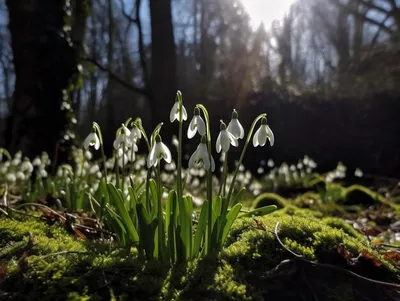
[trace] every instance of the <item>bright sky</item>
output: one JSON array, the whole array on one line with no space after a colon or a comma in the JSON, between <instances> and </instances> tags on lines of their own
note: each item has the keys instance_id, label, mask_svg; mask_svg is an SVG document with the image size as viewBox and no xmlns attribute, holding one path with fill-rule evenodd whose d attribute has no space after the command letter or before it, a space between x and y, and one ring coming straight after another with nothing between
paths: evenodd
<instances>
[{"instance_id":1,"label":"bright sky","mask_svg":"<svg viewBox=\"0 0 400 301\"><path fill-rule=\"evenodd\" d=\"M242 2L251 19L253 28L256 29L262 21L264 23L265 27L269 28L273 20L281 20L285 14L289 9L290 5L296 1L294 0L242 0Z\"/></svg>"}]
</instances>

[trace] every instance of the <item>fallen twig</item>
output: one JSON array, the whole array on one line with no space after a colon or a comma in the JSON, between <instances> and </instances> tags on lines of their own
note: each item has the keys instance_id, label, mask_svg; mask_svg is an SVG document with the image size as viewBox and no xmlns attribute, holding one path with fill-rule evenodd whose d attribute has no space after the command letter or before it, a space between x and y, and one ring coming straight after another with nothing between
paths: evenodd
<instances>
[{"instance_id":1,"label":"fallen twig","mask_svg":"<svg viewBox=\"0 0 400 301\"><path fill-rule=\"evenodd\" d=\"M356 273L351 271L334 265L314 262L310 261L306 259L302 256L296 253L289 249L283 244L278 235L278 231L279 223L278 221L275 226L275 230L274 232L278 242L284 249L296 257L296 259L294 260L288 260L293 262L300 261L309 265L316 267L320 267L329 269L344 273L348 275L353 276L361 280L376 284L387 286L395 288L400 289L400 284L391 283L372 279L362 276ZM287 264L287 260L286 263L284 264Z\"/></svg>"}]
</instances>

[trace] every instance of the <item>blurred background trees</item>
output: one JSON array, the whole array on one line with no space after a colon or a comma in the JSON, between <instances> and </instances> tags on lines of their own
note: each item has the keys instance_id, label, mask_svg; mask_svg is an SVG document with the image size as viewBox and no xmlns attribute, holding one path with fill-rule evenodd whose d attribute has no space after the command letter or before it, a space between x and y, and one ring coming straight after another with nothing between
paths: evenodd
<instances>
[{"instance_id":1,"label":"blurred background trees","mask_svg":"<svg viewBox=\"0 0 400 301\"><path fill-rule=\"evenodd\" d=\"M34 15L43 32L36 37L17 45L15 41L24 37L12 25L17 18L22 25L28 19L16 7L26 11L28 4L21 0L0 0L0 98L1 130L7 134L0 145L35 153L42 149L54 154L56 141L72 141L75 134L69 127L56 122L76 121L70 115L75 112L77 121L76 134L81 137L88 132L92 121L97 121L102 126L109 151L117 127L128 117L142 116L145 127L149 129L161 120L167 121L176 89L182 90L189 113L197 102L206 103L211 108L217 130L219 118L230 119L230 109L237 108L245 123L263 109L267 110L272 128L277 130L277 148L267 155L279 160L300 157L306 152L331 165L344 158L355 164L370 166L372 170L396 173L400 160L394 149L400 146L397 118L400 90L400 2L396 0L297 0L287 11L285 15L269 24L254 25L240 0L126 0L70 1L68 7L65 1L29 1L36 11L45 10L40 14ZM37 94L33 105L45 108L48 127L53 129L50 140L37 143L37 150L18 141L25 131L17 132L15 121L20 114L21 99L30 93L20 82L35 86L42 81L43 93L50 90L57 94L47 95ZM22 55L17 47L23 47L23 54L30 57L30 68L44 70L47 63L54 69L44 81L27 67L19 64ZM52 40L48 44L47 55L35 45L52 36L56 31L59 41L65 41L63 48ZM59 111L64 101L71 109L66 120ZM41 130L37 129L35 134L26 134L33 142ZM30 34L32 29L27 22L23 34ZM58 57L58 64L51 63L52 56ZM60 59L69 54L70 59Z\"/></svg>"}]
</instances>

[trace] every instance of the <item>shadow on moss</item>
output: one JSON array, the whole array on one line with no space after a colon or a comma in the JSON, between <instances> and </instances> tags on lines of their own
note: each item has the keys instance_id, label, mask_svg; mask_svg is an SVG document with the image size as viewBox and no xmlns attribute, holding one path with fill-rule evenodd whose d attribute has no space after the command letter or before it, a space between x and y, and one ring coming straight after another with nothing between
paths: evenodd
<instances>
[{"instance_id":1,"label":"shadow on moss","mask_svg":"<svg viewBox=\"0 0 400 301\"><path fill-rule=\"evenodd\" d=\"M95 245L91 242L74 238L56 225L50 226L35 220L20 222L8 219L0 218L0 254L9 258L6 262L2 260L2 265L7 267L7 274L0 279L0 290L6 294L9 300L110 300L114 298L120 300L294 300L390 300L392 291L318 266L308 265L288 259L294 259L277 241L273 232L276 222L280 222L279 236L285 245L308 260L341 266L377 280L390 281L397 280L394 266L382 259L377 253L366 246L357 235L338 220L332 219L318 219L310 215L306 217L288 215L283 212L286 208L267 216L254 218L239 218L234 225L224 248L217 256L193 260L172 267L155 262L139 263L134 251L119 250L112 247L108 252L104 246ZM363 248L382 261L382 267L377 267L366 261L350 267L345 259L336 251L339 245L343 246L352 258L358 256ZM23 246L27 243L27 234L29 230L34 235L35 245L28 251L25 264L21 266L21 258L12 255L10 246L18 243ZM77 253L55 253L63 251L72 251Z\"/></svg>"}]
</instances>

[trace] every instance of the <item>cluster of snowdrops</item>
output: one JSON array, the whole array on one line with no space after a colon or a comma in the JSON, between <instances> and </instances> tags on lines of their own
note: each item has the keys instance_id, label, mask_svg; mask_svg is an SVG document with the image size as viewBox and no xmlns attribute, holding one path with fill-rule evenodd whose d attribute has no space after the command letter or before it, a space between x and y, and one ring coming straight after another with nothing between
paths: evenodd
<instances>
[{"instance_id":1,"label":"cluster of snowdrops","mask_svg":"<svg viewBox=\"0 0 400 301\"><path fill-rule=\"evenodd\" d=\"M113 145L116 152L116 163L125 171L125 166L135 161L138 139L144 139L149 151L146 161L146 180L141 184L137 185L132 177L126 190L125 175L117 171L115 184L107 180L107 169L103 171L103 178L100 182L99 193L91 197L96 216L113 230L122 244L135 244L140 257L149 260L155 259L165 262L176 262L218 251L222 246L233 223L241 210L240 198L245 189L236 189L234 184L247 149L251 141L254 146L264 146L268 139L272 147L274 140L274 135L267 123L266 114L261 114L255 118L248 133L238 162L229 185L227 184L228 170L227 160L230 146L238 147L240 139L244 138L245 132L238 119L238 113L234 110L228 126L221 120L220 131L216 140L216 151L223 154L223 168L218 193L214 196L212 174L215 169L215 162L212 153L211 136L208 110L201 103L195 106L194 113L187 130L187 135L189 139L199 136L199 145L189 159L189 169L196 168L204 169L205 195L198 218L195 214L192 196L184 193L186 181L182 166L182 147L183 123L189 118L182 101L182 94L178 91L175 102L170 113L170 121L178 123L176 176L174 188L165 192L161 174L161 159L170 164L172 160L171 152L162 141L161 135L162 123L160 123L148 137L139 119L129 119L119 128ZM99 124L93 123L92 131L84 141L84 148L93 147L101 152L104 168L107 163L104 153L102 136ZM266 214L275 210L276 206L268 206L245 214ZM163 194L167 194L164 210L163 201ZM259 129L254 130L259 122Z\"/></svg>"}]
</instances>

